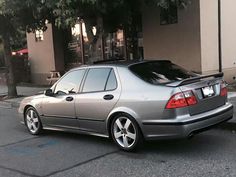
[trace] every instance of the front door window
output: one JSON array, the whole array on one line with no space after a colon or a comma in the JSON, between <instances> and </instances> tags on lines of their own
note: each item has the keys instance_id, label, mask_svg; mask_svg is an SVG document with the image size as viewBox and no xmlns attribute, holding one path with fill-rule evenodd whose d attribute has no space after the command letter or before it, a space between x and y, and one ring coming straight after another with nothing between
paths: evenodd
<instances>
[{"instance_id":1,"label":"front door window","mask_svg":"<svg viewBox=\"0 0 236 177\"><path fill-rule=\"evenodd\" d=\"M55 90L54 91L55 94L59 95L72 94L78 92L79 88L80 85L83 78L83 77L85 70L81 69L81 70L72 71L65 75L59 82L56 86Z\"/></svg>"}]
</instances>

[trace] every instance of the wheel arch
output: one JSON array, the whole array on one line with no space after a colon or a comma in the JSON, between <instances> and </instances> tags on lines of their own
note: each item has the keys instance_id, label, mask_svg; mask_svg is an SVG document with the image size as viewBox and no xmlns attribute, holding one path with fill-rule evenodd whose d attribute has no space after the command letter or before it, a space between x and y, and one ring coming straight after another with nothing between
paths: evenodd
<instances>
[{"instance_id":1,"label":"wheel arch","mask_svg":"<svg viewBox=\"0 0 236 177\"><path fill-rule=\"evenodd\" d=\"M32 105L26 105L23 110L23 116L25 116L25 114L27 110L27 109L31 107L35 109Z\"/></svg>"},{"instance_id":2,"label":"wheel arch","mask_svg":"<svg viewBox=\"0 0 236 177\"><path fill-rule=\"evenodd\" d=\"M128 108L118 108L114 110L109 114L109 115L106 122L106 126L109 137L111 137L111 124L114 118L119 115L121 114L125 114L133 118L136 123L137 123L139 127L141 132L142 132L141 126L140 125L139 116L132 110Z\"/></svg>"}]
</instances>

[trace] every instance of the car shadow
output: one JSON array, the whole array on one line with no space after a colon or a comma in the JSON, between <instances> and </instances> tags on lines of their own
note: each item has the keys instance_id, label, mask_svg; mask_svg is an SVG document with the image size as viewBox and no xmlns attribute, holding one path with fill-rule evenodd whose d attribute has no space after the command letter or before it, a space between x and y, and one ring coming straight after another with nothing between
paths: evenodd
<instances>
[{"instance_id":1,"label":"car shadow","mask_svg":"<svg viewBox=\"0 0 236 177\"><path fill-rule=\"evenodd\" d=\"M146 156L155 155L160 155L166 157L193 157L197 158L206 156L206 154L211 155L219 154L225 147L226 145L230 143L227 138L225 138L217 133L216 135L215 130L210 130L210 134L209 132L205 132L201 134L199 134L190 139L179 139L165 140L151 141L147 141L142 145L143 146L133 153L129 153L121 151L119 153L120 155L129 157L135 159L144 159L149 158Z\"/></svg>"},{"instance_id":2,"label":"car shadow","mask_svg":"<svg viewBox=\"0 0 236 177\"><path fill-rule=\"evenodd\" d=\"M43 133L39 136L50 137L48 136L55 138L75 140L80 140L82 142L97 142L110 143L112 142L111 139L104 137L95 136L82 133L77 133L62 131L47 130L43 130Z\"/></svg>"},{"instance_id":3,"label":"car shadow","mask_svg":"<svg viewBox=\"0 0 236 177\"><path fill-rule=\"evenodd\" d=\"M227 122L225 123L224 123L220 125L219 125L216 127L217 129L228 130L234 133L236 132L236 123L232 122Z\"/></svg>"},{"instance_id":4,"label":"car shadow","mask_svg":"<svg viewBox=\"0 0 236 177\"><path fill-rule=\"evenodd\" d=\"M118 149L114 142L109 138L100 137L83 134L74 133L57 131L48 130L44 130L43 134L39 136L67 140L78 141L82 143L90 145L103 144L104 146L111 147L119 151L115 152L135 159L136 158L140 159L141 158L145 158L145 155L150 154L164 154L169 155L173 154L178 155L184 155L191 154L195 155L202 152L207 153L215 153L228 143L228 140L223 137L219 135L219 133L216 134L214 129L197 135L190 139L177 139L167 140L145 141L135 152L126 152ZM225 125L216 128L218 129L223 129Z\"/></svg>"}]
</instances>

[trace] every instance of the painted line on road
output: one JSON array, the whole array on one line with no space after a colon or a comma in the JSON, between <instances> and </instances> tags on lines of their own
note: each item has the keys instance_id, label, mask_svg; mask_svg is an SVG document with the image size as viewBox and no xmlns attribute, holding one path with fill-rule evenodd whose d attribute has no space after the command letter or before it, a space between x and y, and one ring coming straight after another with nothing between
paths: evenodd
<instances>
[{"instance_id":1,"label":"painted line on road","mask_svg":"<svg viewBox=\"0 0 236 177\"><path fill-rule=\"evenodd\" d=\"M51 173L47 175L44 176L47 177L63 172L71 169L72 169L76 167L78 167L82 165L86 164L92 161L102 158L115 153L120 152L120 150L116 150L99 156L93 158L79 163L74 165L61 170L56 171Z\"/></svg>"},{"instance_id":2,"label":"painted line on road","mask_svg":"<svg viewBox=\"0 0 236 177\"><path fill-rule=\"evenodd\" d=\"M9 171L15 172L25 176L34 177L42 177L40 176L35 175L27 173L26 173L22 171L14 169L0 165L0 169L8 170Z\"/></svg>"},{"instance_id":3,"label":"painted line on road","mask_svg":"<svg viewBox=\"0 0 236 177\"><path fill-rule=\"evenodd\" d=\"M20 143L21 143L34 139L41 138L39 137L33 137L31 138L30 138L22 140L15 142L3 145L0 145L0 148L3 148L8 146L13 145Z\"/></svg>"}]
</instances>

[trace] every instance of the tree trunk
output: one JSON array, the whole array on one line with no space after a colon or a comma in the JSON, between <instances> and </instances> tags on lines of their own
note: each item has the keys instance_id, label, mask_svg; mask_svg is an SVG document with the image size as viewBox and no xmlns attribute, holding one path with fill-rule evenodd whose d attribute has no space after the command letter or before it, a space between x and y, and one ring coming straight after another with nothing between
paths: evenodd
<instances>
[{"instance_id":1,"label":"tree trunk","mask_svg":"<svg viewBox=\"0 0 236 177\"><path fill-rule=\"evenodd\" d=\"M16 97L17 95L16 84L14 78L13 70L13 66L11 56L11 51L10 40L10 36L7 34L5 34L1 37L3 38L4 54L5 63L7 68L6 79L7 79L8 93L8 97Z\"/></svg>"},{"instance_id":2,"label":"tree trunk","mask_svg":"<svg viewBox=\"0 0 236 177\"><path fill-rule=\"evenodd\" d=\"M96 35L93 34L92 30L93 26L90 22L89 19L84 19L89 44L90 45L89 50L89 58L90 62L92 62L103 59L102 48L103 47L102 45L103 27L103 21L102 17L98 17L97 20L96 31Z\"/></svg>"},{"instance_id":3,"label":"tree trunk","mask_svg":"<svg viewBox=\"0 0 236 177\"><path fill-rule=\"evenodd\" d=\"M133 59L138 59L138 38L137 33L139 32L137 32L135 24L133 24L131 28L131 52L133 55Z\"/></svg>"}]
</instances>

